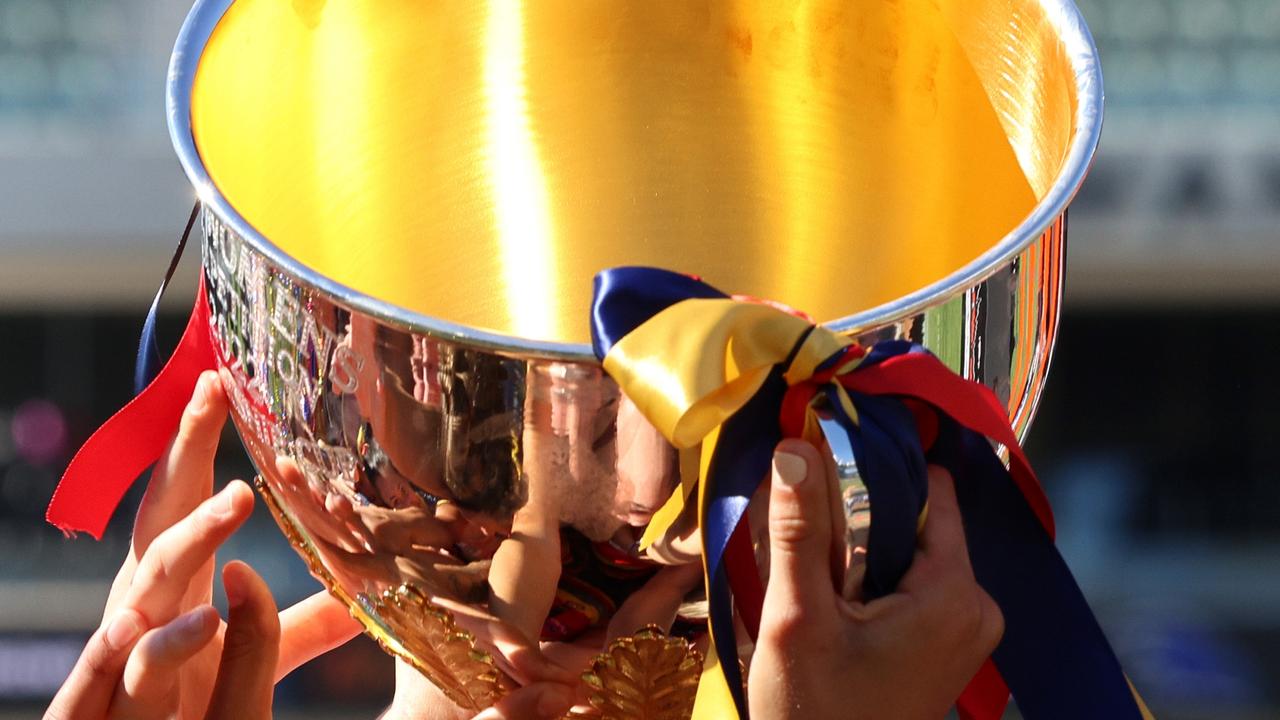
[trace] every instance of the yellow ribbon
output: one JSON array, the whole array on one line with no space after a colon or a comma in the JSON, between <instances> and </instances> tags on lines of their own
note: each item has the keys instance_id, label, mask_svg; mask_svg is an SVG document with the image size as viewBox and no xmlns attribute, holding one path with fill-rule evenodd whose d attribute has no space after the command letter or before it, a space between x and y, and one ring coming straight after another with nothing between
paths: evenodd
<instances>
[{"instance_id":1,"label":"yellow ribbon","mask_svg":"<svg viewBox=\"0 0 1280 720\"><path fill-rule=\"evenodd\" d=\"M640 542L644 549L666 533L687 505L688 497L697 487L699 524L707 508L707 484L705 480L721 424L734 414L759 390L774 367L795 353L784 376L789 386L810 379L821 363L851 344L850 340L770 305L727 299L688 299L666 308L616 342L604 360L604 368L655 427L682 452L701 446L697 475L682 468L682 483L653 517ZM707 656L693 718L735 717L734 704L714 649ZM703 533L704 581L707 550ZM850 413L853 405L842 396Z\"/></svg>"},{"instance_id":2,"label":"yellow ribbon","mask_svg":"<svg viewBox=\"0 0 1280 720\"><path fill-rule=\"evenodd\" d=\"M685 451L702 445L697 479L684 472L681 486L654 516L640 543L645 548L668 531L683 509L699 478L705 477L714 447L718 426L740 409L759 389L774 366L786 360L801 337L809 333L784 376L790 385L807 380L821 362L852 343L847 339L773 306L727 299L687 299L665 309L619 340L604 359L604 368L655 427L676 447Z\"/></svg>"}]
</instances>

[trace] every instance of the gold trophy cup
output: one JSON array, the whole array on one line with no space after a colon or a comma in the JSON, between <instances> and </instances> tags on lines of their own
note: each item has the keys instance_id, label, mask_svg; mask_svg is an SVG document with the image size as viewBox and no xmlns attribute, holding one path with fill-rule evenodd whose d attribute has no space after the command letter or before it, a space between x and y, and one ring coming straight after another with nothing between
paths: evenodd
<instances>
[{"instance_id":1,"label":"gold trophy cup","mask_svg":"<svg viewBox=\"0 0 1280 720\"><path fill-rule=\"evenodd\" d=\"M1102 91L1094 45L1069 0L803 0L787 2L376 2L348 0L198 0L181 31L168 80L171 139L201 202L204 278L214 343L239 432L260 474L261 494L310 568L386 649L413 664L463 708L482 709L515 686L490 638L499 623L535 639L594 647L600 655L587 674L597 716L624 718L687 717L700 663L689 643L701 617L694 587L675 627L610 627L665 568L697 561L678 537L640 553L635 540L679 479L680 459L603 373L588 345L592 275L615 265L654 265L699 275L721 288L787 304L862 342L899 337L923 343L955 371L995 390L1019 435L1028 427L1049 366L1062 292L1066 208L1084 177L1100 134ZM856 476L846 487L852 525L858 524ZM639 687L651 703L622 702Z\"/></svg>"}]
</instances>

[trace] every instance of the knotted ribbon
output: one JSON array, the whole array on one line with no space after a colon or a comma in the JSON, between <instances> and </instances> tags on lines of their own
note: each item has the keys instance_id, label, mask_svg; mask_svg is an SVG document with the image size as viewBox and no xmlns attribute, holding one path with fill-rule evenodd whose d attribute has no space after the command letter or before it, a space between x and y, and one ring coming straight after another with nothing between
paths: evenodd
<instances>
[{"instance_id":1,"label":"knotted ribbon","mask_svg":"<svg viewBox=\"0 0 1280 720\"><path fill-rule=\"evenodd\" d=\"M774 445L784 437L802 437L819 444L816 410L825 406L847 435L872 505L863 593L867 601L891 592L910 564L927 502L927 464L945 466L954 479L975 578L1002 608L1006 627L1002 642L956 704L965 720L993 720L1002 714L1011 690L1024 716L1036 720L1148 717L1054 545L1051 508L1009 425L1004 407L985 386L960 378L920 346L900 341L881 342L868 349L775 305L733 298L692 277L653 268L626 267L607 270L596 277L592 316L593 349L607 371L650 422L682 452L701 447L697 476L686 478L652 520L641 545L647 545L669 528L696 490L712 639L694 718L748 716L734 635L733 608L754 639L763 597L744 514L750 498L768 473ZM1010 462L1006 469L991 442L1007 447Z\"/></svg>"}]
</instances>

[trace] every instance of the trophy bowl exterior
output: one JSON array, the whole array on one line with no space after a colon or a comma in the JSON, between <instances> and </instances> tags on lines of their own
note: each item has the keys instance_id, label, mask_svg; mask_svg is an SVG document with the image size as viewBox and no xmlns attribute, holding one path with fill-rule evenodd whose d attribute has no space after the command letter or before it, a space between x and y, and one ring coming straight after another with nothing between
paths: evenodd
<instances>
[{"instance_id":1,"label":"trophy bowl exterior","mask_svg":"<svg viewBox=\"0 0 1280 720\"><path fill-rule=\"evenodd\" d=\"M625 400L595 360L520 356L443 338L362 313L299 280L246 241L206 207L201 216L205 281L213 338L235 425L260 475L259 488L280 525L311 570L385 648L415 665L463 707L481 709L508 690L511 682L445 609L451 601L483 608L489 565L516 512L538 488L557 496L569 565L593 556L598 543L620 546L619 536L633 539L662 499L621 473L618 437L629 429L618 417ZM959 373L988 384L1006 404L1019 432L1026 432L1048 369L1061 297L1064 218L1058 218L1042 236L985 280L937 304L854 335L864 344L899 337L923 343ZM866 524L856 473L841 474L853 544ZM597 623L605 621L635 583L622 577L617 595L592 608ZM670 492L677 460L674 448L657 458Z\"/></svg>"},{"instance_id":2,"label":"trophy bowl exterior","mask_svg":"<svg viewBox=\"0 0 1280 720\"><path fill-rule=\"evenodd\" d=\"M648 431L584 345L525 338L471 328L397 307L313 272L264 237L221 195L205 169L191 133L191 89L201 51L229 0L199 0L181 31L170 72L168 104L171 133L178 155L200 198L203 268L212 335L236 427L260 475L259 488L285 533L316 575L386 649L413 664L464 708L482 709L513 687L488 645L490 569L520 510L543 501L560 533L561 584L552 622L568 637L602 625L651 570L632 562L634 541L678 473L675 450L649 447L644 461L661 476L652 484L637 479L634 446ZM925 287L827 324L865 344L890 338L921 342L960 375L987 384L1006 405L1016 433L1026 435L1049 368L1062 300L1067 207L1086 174L1100 133L1102 92L1094 45L1078 13L1067 0L989 1L958 34L992 87L991 98L1040 202L1025 220L970 263ZM1042 48L1015 73L993 71L1002 46ZM998 30L1005 11L1024 19L1011 46ZM851 530L866 509L849 500ZM1035 120L1054 113L1069 117L1066 125ZM856 497L857 478L845 477L847 499ZM1067 80L1067 97L1047 77Z\"/></svg>"}]
</instances>

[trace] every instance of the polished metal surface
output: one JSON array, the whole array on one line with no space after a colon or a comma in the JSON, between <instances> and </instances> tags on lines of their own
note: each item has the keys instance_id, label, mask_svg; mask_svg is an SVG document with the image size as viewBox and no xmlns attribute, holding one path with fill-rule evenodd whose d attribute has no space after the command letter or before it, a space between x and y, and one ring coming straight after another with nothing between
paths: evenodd
<instances>
[{"instance_id":1,"label":"polished metal surface","mask_svg":"<svg viewBox=\"0 0 1280 720\"><path fill-rule=\"evenodd\" d=\"M993 387L1024 435L1048 371L1062 293L1066 206L1082 181L1100 129L1101 85L1091 41L1072 5L1056 1L829 3L683 6L630 3L535 7L519 3L399 4L408 17L367 12L354 2L199 1L179 37L170 74L169 120L177 152L203 203L204 264L215 339L236 423L282 526L318 575L388 649L408 659L464 706L480 708L511 685L492 639L498 626L556 641L565 652L601 652L607 639L665 619L647 616L645 599L698 585L695 527L681 521L647 554L635 548L645 524L678 483L682 461L607 378L584 345L591 275L610 264L645 262L704 275L727 290L787 301L867 343L894 337L922 342L959 373ZM434 652L432 638L462 631L480 652ZM849 516L866 518L855 475L846 473ZM937 115L914 116L931 97Z\"/></svg>"}]
</instances>

